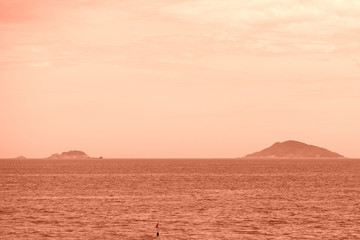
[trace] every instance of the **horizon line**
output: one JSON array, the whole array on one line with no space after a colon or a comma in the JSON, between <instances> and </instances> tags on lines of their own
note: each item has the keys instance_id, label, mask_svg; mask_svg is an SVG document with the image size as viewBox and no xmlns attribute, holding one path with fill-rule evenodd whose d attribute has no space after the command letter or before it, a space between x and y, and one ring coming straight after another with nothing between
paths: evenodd
<instances>
[{"instance_id":1,"label":"horizon line","mask_svg":"<svg viewBox=\"0 0 360 240\"><path fill-rule=\"evenodd\" d=\"M311 158L307 157L302 158L296 157L298 158L275 157L268 157L270 158L262 157L247 157L242 157L105 157L99 158L101 157L78 158L61 158L39 157L27 157L23 158L15 157L0 157L0 160L56 160L109 160L113 160L117 159L122 160L188 160L202 160L233 159L256 160L284 160L288 159L291 160L321 160L330 159L328 160L337 159L360 159L360 157L337 157L339 158L333 157L334 158L328 157L315 157Z\"/></svg>"}]
</instances>

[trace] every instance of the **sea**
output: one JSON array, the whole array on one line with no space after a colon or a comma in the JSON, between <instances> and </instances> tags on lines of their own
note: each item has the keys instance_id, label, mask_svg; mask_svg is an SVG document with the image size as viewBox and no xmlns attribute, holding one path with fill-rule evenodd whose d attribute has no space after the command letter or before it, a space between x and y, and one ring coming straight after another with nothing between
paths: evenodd
<instances>
[{"instance_id":1,"label":"sea","mask_svg":"<svg viewBox=\"0 0 360 240\"><path fill-rule=\"evenodd\" d=\"M256 240L275 239L332 239L360 239L360 159L188 159L84 159L62 160L38 159L0 159L0 239L8 240L15 239L115 239L119 240L134 239L232 239Z\"/></svg>"}]
</instances>

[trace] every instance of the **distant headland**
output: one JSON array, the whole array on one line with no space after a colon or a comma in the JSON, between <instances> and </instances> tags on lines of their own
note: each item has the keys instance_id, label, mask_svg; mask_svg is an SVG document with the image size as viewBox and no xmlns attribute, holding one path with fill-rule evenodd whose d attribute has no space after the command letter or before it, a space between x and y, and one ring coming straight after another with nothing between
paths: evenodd
<instances>
[{"instance_id":1,"label":"distant headland","mask_svg":"<svg viewBox=\"0 0 360 240\"><path fill-rule=\"evenodd\" d=\"M318 158L345 158L345 157L337 153L328 150L324 148L319 147L292 140L282 142L277 142L270 147L266 148L261 151L246 155L246 156L242 158L287 158L291 159L298 158L309 158L313 159Z\"/></svg>"},{"instance_id":2,"label":"distant headland","mask_svg":"<svg viewBox=\"0 0 360 240\"><path fill-rule=\"evenodd\" d=\"M62 154L55 153L48 157L48 159L88 159L92 158L85 153L86 152L75 150L71 150L71 151L60 153Z\"/></svg>"}]
</instances>

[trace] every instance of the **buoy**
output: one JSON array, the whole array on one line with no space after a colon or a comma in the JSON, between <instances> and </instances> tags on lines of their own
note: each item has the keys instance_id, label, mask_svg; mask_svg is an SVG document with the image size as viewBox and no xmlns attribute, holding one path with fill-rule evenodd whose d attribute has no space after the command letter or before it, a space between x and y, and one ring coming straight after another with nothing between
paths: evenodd
<instances>
[{"instance_id":1,"label":"buoy","mask_svg":"<svg viewBox=\"0 0 360 240\"><path fill-rule=\"evenodd\" d=\"M157 232L157 237L159 237L159 232L158 228L159 224L158 222L156 226Z\"/></svg>"}]
</instances>

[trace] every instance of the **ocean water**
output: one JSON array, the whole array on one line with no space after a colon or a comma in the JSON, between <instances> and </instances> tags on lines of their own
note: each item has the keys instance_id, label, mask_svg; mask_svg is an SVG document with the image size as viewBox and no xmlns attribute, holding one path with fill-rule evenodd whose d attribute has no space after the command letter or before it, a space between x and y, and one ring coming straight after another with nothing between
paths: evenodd
<instances>
[{"instance_id":1,"label":"ocean water","mask_svg":"<svg viewBox=\"0 0 360 240\"><path fill-rule=\"evenodd\" d=\"M326 160L293 160L195 159L117 159L85 160L12 160L1 159L0 164L0 239L205 239L360 239L360 160L352 159ZM160 236L155 236L158 229Z\"/></svg>"}]
</instances>

